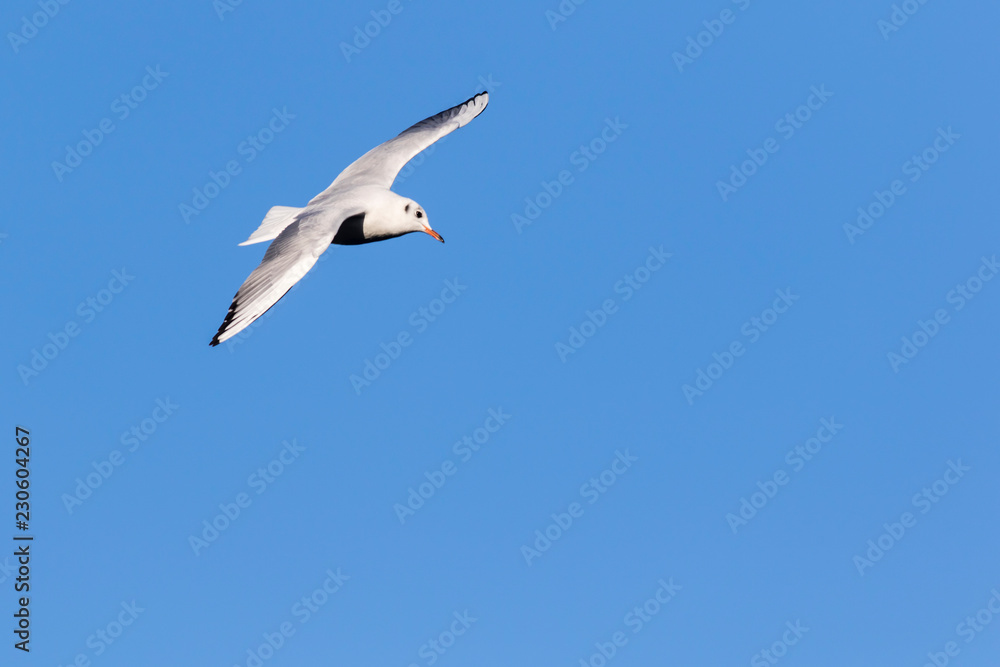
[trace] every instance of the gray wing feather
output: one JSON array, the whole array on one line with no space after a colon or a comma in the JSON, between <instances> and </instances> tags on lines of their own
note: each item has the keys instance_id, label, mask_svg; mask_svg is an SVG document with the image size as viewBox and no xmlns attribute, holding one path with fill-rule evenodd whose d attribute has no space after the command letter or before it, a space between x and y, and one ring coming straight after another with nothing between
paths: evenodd
<instances>
[{"instance_id":1,"label":"gray wing feather","mask_svg":"<svg viewBox=\"0 0 1000 667\"><path fill-rule=\"evenodd\" d=\"M343 219L357 212L353 208L338 210L332 219L329 215L317 216L301 215L278 235L268 248L260 264L247 278L234 297L226 317L210 344L214 346L234 336L266 312L311 269L321 255L329 246Z\"/></svg>"},{"instance_id":2,"label":"gray wing feather","mask_svg":"<svg viewBox=\"0 0 1000 667\"><path fill-rule=\"evenodd\" d=\"M390 188L400 170L414 157L440 139L470 122L485 110L489 100L488 93L483 92L458 105L419 122L404 131L394 138L374 148L346 168L327 190L341 186L355 186L374 185Z\"/></svg>"}]
</instances>

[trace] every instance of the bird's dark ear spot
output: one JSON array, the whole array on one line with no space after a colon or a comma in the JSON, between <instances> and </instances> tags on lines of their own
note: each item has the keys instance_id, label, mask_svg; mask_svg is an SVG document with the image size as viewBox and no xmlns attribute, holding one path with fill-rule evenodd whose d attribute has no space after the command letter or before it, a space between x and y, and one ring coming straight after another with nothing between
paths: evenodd
<instances>
[{"instance_id":1,"label":"bird's dark ear spot","mask_svg":"<svg viewBox=\"0 0 1000 667\"><path fill-rule=\"evenodd\" d=\"M406 204L404 211L408 213L410 206L409 204Z\"/></svg>"}]
</instances>

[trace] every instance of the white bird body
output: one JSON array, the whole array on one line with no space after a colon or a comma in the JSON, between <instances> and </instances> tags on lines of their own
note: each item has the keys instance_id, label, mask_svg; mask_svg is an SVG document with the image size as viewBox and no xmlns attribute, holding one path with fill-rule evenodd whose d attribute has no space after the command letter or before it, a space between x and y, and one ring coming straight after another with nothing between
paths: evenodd
<instances>
[{"instance_id":1,"label":"white bird body","mask_svg":"<svg viewBox=\"0 0 1000 667\"><path fill-rule=\"evenodd\" d=\"M374 148L346 168L329 187L301 208L281 206L272 207L259 227L241 246L272 240L262 261L246 280L235 295L225 320L209 344L214 346L232 337L262 315L308 272L330 244L349 245L385 240L413 232L424 232L443 242L442 237L430 227L425 212L415 201L392 192L390 188L400 170L415 156L441 138L469 122L483 111L488 103L488 93L481 93L462 104L419 122L396 137Z\"/></svg>"}]
</instances>

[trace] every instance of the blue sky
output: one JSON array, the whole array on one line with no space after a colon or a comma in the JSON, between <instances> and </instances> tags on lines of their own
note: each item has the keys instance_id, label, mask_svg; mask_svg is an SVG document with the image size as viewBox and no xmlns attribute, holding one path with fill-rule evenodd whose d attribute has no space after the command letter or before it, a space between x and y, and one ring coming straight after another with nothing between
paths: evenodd
<instances>
[{"instance_id":1,"label":"blue sky","mask_svg":"<svg viewBox=\"0 0 1000 667\"><path fill-rule=\"evenodd\" d=\"M996 157L997 6L845 1L826 6L749 0L678 3L541 2L181 3L167 6L15 0L3 18L2 178L8 210L0 226L0 268L5 309L2 419L12 459L16 425L31 431L31 653L23 656L8 632L2 664L87 665L787 665L994 665L1000 648L1000 544L996 532L998 319ZM445 246L419 234L361 247L332 247L303 282L245 334L214 349L207 344L264 247L238 247L273 205L303 205L367 149L486 88L491 96L487 112L419 158L394 189L422 204ZM0 559L0 608L15 613L14 558ZM7 461L2 504L13 515L15 462Z\"/></svg>"}]
</instances>

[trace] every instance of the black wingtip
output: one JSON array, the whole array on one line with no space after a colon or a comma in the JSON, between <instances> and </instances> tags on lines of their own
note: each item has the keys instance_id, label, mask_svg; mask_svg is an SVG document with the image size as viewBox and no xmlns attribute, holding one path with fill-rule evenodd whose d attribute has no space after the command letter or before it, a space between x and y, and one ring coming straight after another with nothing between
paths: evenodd
<instances>
[{"instance_id":1,"label":"black wingtip","mask_svg":"<svg viewBox=\"0 0 1000 667\"><path fill-rule=\"evenodd\" d=\"M217 346L221 343L220 338L226 330L228 325L231 318L231 313L227 315L226 320L213 337L209 344L211 348Z\"/></svg>"},{"instance_id":2,"label":"black wingtip","mask_svg":"<svg viewBox=\"0 0 1000 667\"><path fill-rule=\"evenodd\" d=\"M237 300L239 296L239 291L234 296L227 314L217 332L209 343L210 347L214 347L220 345L220 337L224 332L228 330L229 325L234 318L237 305Z\"/></svg>"},{"instance_id":3,"label":"black wingtip","mask_svg":"<svg viewBox=\"0 0 1000 667\"><path fill-rule=\"evenodd\" d=\"M465 102L464 104L468 104L473 102L477 102L481 97L485 96L487 100L486 105L484 105L484 111L486 106L488 106L489 100L489 91L483 91L478 93Z\"/></svg>"}]
</instances>

